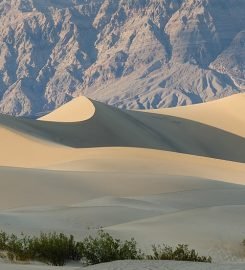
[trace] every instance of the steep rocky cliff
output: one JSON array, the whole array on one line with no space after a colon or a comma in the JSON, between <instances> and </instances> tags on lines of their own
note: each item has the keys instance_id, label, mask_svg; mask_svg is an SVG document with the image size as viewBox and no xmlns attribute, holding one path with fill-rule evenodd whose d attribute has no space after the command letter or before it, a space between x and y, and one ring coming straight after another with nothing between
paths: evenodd
<instances>
[{"instance_id":1,"label":"steep rocky cliff","mask_svg":"<svg viewBox=\"0 0 245 270\"><path fill-rule=\"evenodd\" d=\"M245 0L41 0L1 0L0 8L0 112L16 115L33 115L52 110L74 97L83 94L89 97L123 108L156 108L190 104L218 98L245 90Z\"/></svg>"}]
</instances>

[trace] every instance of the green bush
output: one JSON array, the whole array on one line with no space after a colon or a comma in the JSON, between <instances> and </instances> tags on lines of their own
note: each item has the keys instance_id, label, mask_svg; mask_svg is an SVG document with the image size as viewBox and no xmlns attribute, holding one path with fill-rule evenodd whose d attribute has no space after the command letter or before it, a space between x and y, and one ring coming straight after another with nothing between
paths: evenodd
<instances>
[{"instance_id":1,"label":"green bush","mask_svg":"<svg viewBox=\"0 0 245 270\"><path fill-rule=\"evenodd\" d=\"M77 244L74 240L74 238L72 235L68 237L63 234L58 234L54 233L46 234L42 233L39 237L34 237L31 239L29 239L29 247L30 257L36 260L45 261L53 265L57 265L61 266L65 264L66 261L73 260L80 260L81 258L78 252Z\"/></svg>"},{"instance_id":2,"label":"green bush","mask_svg":"<svg viewBox=\"0 0 245 270\"><path fill-rule=\"evenodd\" d=\"M4 232L0 232L0 250L6 254L11 261L16 260L24 261L29 260L35 260L40 261L57 266L62 266L69 260L78 261L82 260L88 264L96 264L118 260L139 260L143 259L158 260L172 260L185 261L206 262L210 262L212 261L211 257L199 256L197 252L192 249L190 251L187 245L179 245L174 249L168 246L153 246L153 255L144 255L138 247L136 241L132 238L131 240L123 241L114 238L109 234L101 230L95 238L90 236L79 242L75 242L73 235L67 236L63 234L51 233L46 234L41 232L40 236L33 236L33 237L22 235L19 237L13 234L9 235Z\"/></svg>"},{"instance_id":3,"label":"green bush","mask_svg":"<svg viewBox=\"0 0 245 270\"><path fill-rule=\"evenodd\" d=\"M9 236L6 233L2 232L0 234L0 250L7 251L8 257L11 260L19 260L23 261L30 260L36 260L48 263L53 265L60 266L64 265L66 261L71 260L80 260L80 255L78 252L77 244L74 240L73 236L68 237L63 234L59 234L53 233L47 234L41 233L39 237L28 237L23 235L19 238L13 234Z\"/></svg>"},{"instance_id":4,"label":"green bush","mask_svg":"<svg viewBox=\"0 0 245 270\"><path fill-rule=\"evenodd\" d=\"M80 243L80 253L85 261L89 264L96 264L113 261L120 260L130 260L143 259L144 257L140 250L137 247L137 242L133 239L123 242L118 239L114 239L111 235L103 231L99 231L97 236L94 238L90 236L84 239L84 241Z\"/></svg>"},{"instance_id":5,"label":"green bush","mask_svg":"<svg viewBox=\"0 0 245 270\"><path fill-rule=\"evenodd\" d=\"M1 231L0 234L0 250L6 250L6 244L8 240L9 236L4 232Z\"/></svg>"},{"instance_id":6,"label":"green bush","mask_svg":"<svg viewBox=\"0 0 245 270\"><path fill-rule=\"evenodd\" d=\"M157 260L166 260L185 261L202 262L206 262L211 263L212 261L211 257L201 256L193 249L189 249L187 245L181 245L179 244L175 249L169 246L164 245L162 246L157 246L153 245L152 250L153 248L153 254L152 256L148 256L147 255L148 259Z\"/></svg>"}]
</instances>

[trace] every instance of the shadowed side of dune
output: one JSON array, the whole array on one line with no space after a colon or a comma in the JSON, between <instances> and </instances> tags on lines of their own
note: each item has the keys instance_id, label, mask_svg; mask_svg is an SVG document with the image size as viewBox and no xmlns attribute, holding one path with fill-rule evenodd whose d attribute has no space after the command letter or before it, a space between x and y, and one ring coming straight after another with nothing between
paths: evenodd
<instances>
[{"instance_id":1,"label":"shadowed side of dune","mask_svg":"<svg viewBox=\"0 0 245 270\"><path fill-rule=\"evenodd\" d=\"M80 203L87 200L109 196L144 196L148 194L153 194L164 193L168 194L189 190L212 189L216 190L223 189L231 190L235 189L238 193L240 188L245 195L245 186L217 181L211 178L203 178L195 176L172 176L168 174L153 174L147 171L134 173L120 171L116 172L102 172L98 171L90 172L53 171L47 170L0 167L0 209L26 207L42 205L67 205L76 203ZM226 201L233 200L233 204L236 203L236 196L232 197ZM243 200L245 205L245 196ZM12 199L10 201L10 194Z\"/></svg>"},{"instance_id":2,"label":"shadowed side of dune","mask_svg":"<svg viewBox=\"0 0 245 270\"><path fill-rule=\"evenodd\" d=\"M24 119L17 119L1 115L0 124L27 134L60 144L75 148L106 147L112 147L116 146L123 147L135 147L156 149L209 157L240 162L245 162L245 139L236 135L230 133L210 126L186 119L170 116L140 112L120 110L98 102L93 101L95 109L95 114L88 120L73 123L47 122Z\"/></svg>"}]
</instances>

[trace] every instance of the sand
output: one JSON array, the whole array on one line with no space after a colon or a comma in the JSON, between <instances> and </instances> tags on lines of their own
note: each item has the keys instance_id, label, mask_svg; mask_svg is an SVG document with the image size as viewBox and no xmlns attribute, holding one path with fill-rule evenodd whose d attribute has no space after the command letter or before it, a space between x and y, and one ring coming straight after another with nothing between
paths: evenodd
<instances>
[{"instance_id":1,"label":"sand","mask_svg":"<svg viewBox=\"0 0 245 270\"><path fill-rule=\"evenodd\" d=\"M182 107L168 108L152 110L148 110L148 112L179 117L195 121L221 129L243 137L245 137L244 119L245 111L244 102L245 104L245 93L237 94L221 99L213 101L206 103L186 106Z\"/></svg>"},{"instance_id":2,"label":"sand","mask_svg":"<svg viewBox=\"0 0 245 270\"><path fill-rule=\"evenodd\" d=\"M63 268L58 267L35 265L29 265L25 266L21 265L0 264L0 269L7 270L55 270L59 269L68 270L76 270L80 269L95 270L122 270L120 269L129 270L245 270L245 264L213 264L197 263L179 262L159 261L161 262L138 261L134 262L130 261L118 261L120 262L115 262L102 264L94 266L83 268L80 266L73 266L61 267Z\"/></svg>"},{"instance_id":3,"label":"sand","mask_svg":"<svg viewBox=\"0 0 245 270\"><path fill-rule=\"evenodd\" d=\"M38 168L60 163L66 163L73 160L77 160L83 156L88 156L84 150L98 148L118 147L123 148L139 148L161 150L172 152L232 161L243 163L245 162L245 139L232 133L192 121L170 116L138 112L122 111L97 102L93 102L96 110L95 114L88 120L71 123L60 122L38 121L26 119L16 119L12 117L4 116L0 116L0 147L4 155L0 155L0 166L7 166L29 168ZM73 117L73 103L77 107L78 103L73 101L69 104L65 105L66 110L63 110L61 115L66 111L69 117ZM79 99L81 102L81 106L86 108L85 103L85 98ZM86 98L89 109L92 102ZM103 159L110 157L105 152ZM59 120L59 113L55 113ZM47 116L47 119L52 119Z\"/></svg>"},{"instance_id":4,"label":"sand","mask_svg":"<svg viewBox=\"0 0 245 270\"><path fill-rule=\"evenodd\" d=\"M86 97L82 96L81 96L62 106L56 110L38 119L42 121L59 122L77 122L84 121L89 119L93 116L95 112L95 108L92 102L87 99ZM72 110L70 111L71 106Z\"/></svg>"},{"instance_id":5,"label":"sand","mask_svg":"<svg viewBox=\"0 0 245 270\"><path fill-rule=\"evenodd\" d=\"M199 263L167 262L134 262L128 261L124 262L120 261L121 262L115 262L107 264L97 266L93 266L89 268L86 269L91 270L117 270L121 269L130 270L240 270L244 269L245 265L243 264L239 265L235 265L213 264L214 265Z\"/></svg>"},{"instance_id":6,"label":"sand","mask_svg":"<svg viewBox=\"0 0 245 270\"><path fill-rule=\"evenodd\" d=\"M204 254L211 255L218 261L241 261L243 252L241 242L244 236L245 187L239 185L195 177L189 177L159 174L99 173L77 173L68 173L40 171L13 170L5 169L5 174L1 171L1 176L5 175L7 180L3 189L8 196L1 192L0 227L6 231L17 233L21 231L30 234L35 234L41 231L57 231L74 234L79 239L101 227L110 232L114 235L123 239L129 238L134 236L144 250L149 251L152 243L164 243L172 245L179 243L187 243ZM21 186L16 182L21 180Z\"/></svg>"},{"instance_id":7,"label":"sand","mask_svg":"<svg viewBox=\"0 0 245 270\"><path fill-rule=\"evenodd\" d=\"M243 261L245 256L240 242L244 239L245 209L245 142L244 135L245 123L238 110L245 108L244 93L221 100L195 106L157 111L161 114L143 112L121 111L83 97L74 100L52 113L38 120L18 119L7 116L0 116L0 228L9 232L35 234L41 231L58 231L74 234L78 240L89 234L94 234L100 226L121 239L135 237L142 249L148 251L152 243L164 243L172 245L182 242L190 245L205 255L212 255L215 261L226 265L214 265L209 268L201 264L165 263L127 263L122 269L244 269L244 265L236 264L235 268L228 263ZM114 263L103 266L97 266L90 269L119 269L118 263ZM16 269L17 266L0 264L0 269ZM29 266L33 269L50 269L43 266ZM29 269L22 266L17 269ZM68 269L77 269L70 265Z\"/></svg>"}]
</instances>

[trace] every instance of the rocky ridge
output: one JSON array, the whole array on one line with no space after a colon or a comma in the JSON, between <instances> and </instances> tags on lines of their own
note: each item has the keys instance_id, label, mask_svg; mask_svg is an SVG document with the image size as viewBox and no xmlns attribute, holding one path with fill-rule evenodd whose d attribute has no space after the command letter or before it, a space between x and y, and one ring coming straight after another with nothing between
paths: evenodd
<instances>
[{"instance_id":1,"label":"rocky ridge","mask_svg":"<svg viewBox=\"0 0 245 270\"><path fill-rule=\"evenodd\" d=\"M73 97L83 94L87 96L121 108L151 108L168 107L202 102L245 91L245 0L42 0L1 0L0 5L0 112L20 116L31 116L50 111L68 101Z\"/></svg>"}]
</instances>

